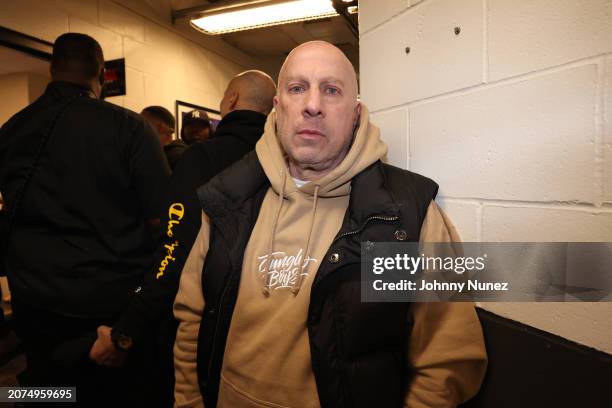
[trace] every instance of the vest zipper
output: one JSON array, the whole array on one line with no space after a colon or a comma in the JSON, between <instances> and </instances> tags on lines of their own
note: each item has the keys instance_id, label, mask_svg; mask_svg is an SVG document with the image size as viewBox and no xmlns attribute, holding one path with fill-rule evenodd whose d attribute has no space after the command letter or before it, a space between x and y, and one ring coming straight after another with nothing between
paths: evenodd
<instances>
[{"instance_id":1,"label":"vest zipper","mask_svg":"<svg viewBox=\"0 0 612 408\"><path fill-rule=\"evenodd\" d=\"M367 218L363 224L356 230L347 232L342 234L335 238L331 245L333 245L339 240L345 237L357 234L364 230L367 224L371 221L378 221L391 222L399 220L399 216L386 216L378 215L376 216L372 216Z\"/></svg>"}]
</instances>

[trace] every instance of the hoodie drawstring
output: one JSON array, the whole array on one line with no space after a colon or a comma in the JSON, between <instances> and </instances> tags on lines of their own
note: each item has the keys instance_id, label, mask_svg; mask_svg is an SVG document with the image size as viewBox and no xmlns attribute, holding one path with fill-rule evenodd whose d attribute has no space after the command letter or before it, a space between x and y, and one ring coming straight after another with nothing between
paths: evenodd
<instances>
[{"instance_id":1,"label":"hoodie drawstring","mask_svg":"<svg viewBox=\"0 0 612 408\"><path fill-rule=\"evenodd\" d=\"M274 218L273 226L269 244L268 255L268 261L264 279L264 286L262 290L264 295L267 296L269 295L270 272L270 266L272 262L272 258L274 243L274 239L284 199L284 195L286 179L286 173L284 170L280 170L282 179L280 192L279 195L278 208Z\"/></svg>"},{"instance_id":2,"label":"hoodie drawstring","mask_svg":"<svg viewBox=\"0 0 612 408\"><path fill-rule=\"evenodd\" d=\"M307 263L307 259L309 256L311 237L313 230L315 219L317 203L318 197L319 185L315 185L312 211L311 212L311 219L306 245L303 262L298 275L297 280L291 289L292 293L297 296L302 285L304 277L304 269Z\"/></svg>"}]
</instances>

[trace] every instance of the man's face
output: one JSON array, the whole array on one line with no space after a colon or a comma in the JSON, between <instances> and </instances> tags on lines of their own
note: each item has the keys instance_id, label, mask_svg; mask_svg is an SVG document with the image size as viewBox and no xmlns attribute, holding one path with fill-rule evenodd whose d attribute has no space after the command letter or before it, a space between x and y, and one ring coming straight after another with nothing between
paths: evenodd
<instances>
[{"instance_id":1,"label":"man's face","mask_svg":"<svg viewBox=\"0 0 612 408\"><path fill-rule=\"evenodd\" d=\"M199 142L206 140L209 136L210 130L209 126L202 122L194 122L187 125L183 127L183 138L186 144L190 145L194 143Z\"/></svg>"},{"instance_id":2,"label":"man's face","mask_svg":"<svg viewBox=\"0 0 612 408\"><path fill-rule=\"evenodd\" d=\"M341 55L340 51L324 44L310 44L297 50L289 57L279 80L278 94L274 99L277 116L277 132L282 146L288 156L290 169L294 166L311 169L321 174L331 171L344 159L351 145L354 130L360 110L360 106L356 99L356 80L350 63Z\"/></svg>"}]
</instances>

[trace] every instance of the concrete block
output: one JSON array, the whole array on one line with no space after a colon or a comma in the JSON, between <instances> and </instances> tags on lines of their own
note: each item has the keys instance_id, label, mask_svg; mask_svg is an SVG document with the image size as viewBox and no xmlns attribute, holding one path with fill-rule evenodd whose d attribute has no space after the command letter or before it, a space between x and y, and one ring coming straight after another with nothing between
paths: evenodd
<instances>
[{"instance_id":1,"label":"concrete block","mask_svg":"<svg viewBox=\"0 0 612 408\"><path fill-rule=\"evenodd\" d=\"M604 168L603 177L603 201L612 204L612 145L605 145L603 149L603 157L604 161L603 164Z\"/></svg>"},{"instance_id":2,"label":"concrete block","mask_svg":"<svg viewBox=\"0 0 612 408\"><path fill-rule=\"evenodd\" d=\"M436 201L439 206L448 216L457 230L463 242L478 242L478 204L453 201L451 201L439 196Z\"/></svg>"},{"instance_id":3,"label":"concrete block","mask_svg":"<svg viewBox=\"0 0 612 408\"><path fill-rule=\"evenodd\" d=\"M482 226L482 241L487 242L612 242L612 212L583 211L557 208L538 208L513 206L485 205L483 209Z\"/></svg>"},{"instance_id":4,"label":"concrete block","mask_svg":"<svg viewBox=\"0 0 612 408\"><path fill-rule=\"evenodd\" d=\"M97 40L101 45L104 55L105 60L110 60L124 57L122 37L119 35L111 31L104 28L74 17L69 17L69 31L72 32L87 34Z\"/></svg>"},{"instance_id":5,"label":"concrete block","mask_svg":"<svg viewBox=\"0 0 612 408\"><path fill-rule=\"evenodd\" d=\"M451 0L441 0L425 3L416 7L361 37L360 42L360 63L361 97L369 107L373 111L476 85L482 82L482 36L483 2L479 0L467 0L459 2ZM461 27L460 35L454 34L455 27ZM406 47L410 47L410 52L406 54Z\"/></svg>"},{"instance_id":6,"label":"concrete block","mask_svg":"<svg viewBox=\"0 0 612 408\"><path fill-rule=\"evenodd\" d=\"M488 36L489 80L495 80L518 75L540 69L612 51L612 2L608 0L590 0L586 1L566 0L488 0Z\"/></svg>"},{"instance_id":7,"label":"concrete block","mask_svg":"<svg viewBox=\"0 0 612 408\"><path fill-rule=\"evenodd\" d=\"M27 74L28 80L28 86L29 102L32 103L42 95L46 89L51 79L50 75L42 75L29 73Z\"/></svg>"},{"instance_id":8,"label":"concrete block","mask_svg":"<svg viewBox=\"0 0 612 408\"><path fill-rule=\"evenodd\" d=\"M132 11L110 0L100 0L99 7L99 21L100 25L113 31L121 35L126 36L138 41L145 42L145 19Z\"/></svg>"},{"instance_id":9,"label":"concrete block","mask_svg":"<svg viewBox=\"0 0 612 408\"><path fill-rule=\"evenodd\" d=\"M376 113L371 115L371 122L379 128L382 140L387 144L388 148L387 159L387 163L406 169L408 168L408 135L407 112L404 108L396 110L382 113Z\"/></svg>"},{"instance_id":10,"label":"concrete block","mask_svg":"<svg viewBox=\"0 0 612 408\"><path fill-rule=\"evenodd\" d=\"M180 53L180 47L176 46L183 41L187 41L183 37L178 35L173 31L150 20L145 20L145 37L144 42L155 46L158 48L169 52L176 51L176 55Z\"/></svg>"},{"instance_id":11,"label":"concrete block","mask_svg":"<svg viewBox=\"0 0 612 408\"><path fill-rule=\"evenodd\" d=\"M593 178L595 169L594 149L597 66L593 64L505 85L427 103L410 108L410 169L437 180L446 196L533 201L563 201L594 202L596 198Z\"/></svg>"},{"instance_id":12,"label":"concrete block","mask_svg":"<svg viewBox=\"0 0 612 408\"><path fill-rule=\"evenodd\" d=\"M157 105L162 106L169 110L170 112L174 113L175 103L177 93L175 88L169 83L162 81L160 77L148 74L144 74L145 92L145 106Z\"/></svg>"},{"instance_id":13,"label":"concrete block","mask_svg":"<svg viewBox=\"0 0 612 408\"><path fill-rule=\"evenodd\" d=\"M68 31L68 15L62 10L50 3L33 0L22 0L18 1L0 1L0 26L1 26L51 42L54 42L58 36Z\"/></svg>"},{"instance_id":14,"label":"concrete block","mask_svg":"<svg viewBox=\"0 0 612 408\"><path fill-rule=\"evenodd\" d=\"M7 121L14 115L31 103L28 86L28 75L22 72L18 72L0 76L0 89L2 89L3 102L0 106L0 123L3 124Z\"/></svg>"},{"instance_id":15,"label":"concrete block","mask_svg":"<svg viewBox=\"0 0 612 408\"><path fill-rule=\"evenodd\" d=\"M176 84L176 83L187 80L184 76L183 62L180 52L181 43L174 44L179 50L169 51L153 44L136 41L128 37L123 38L125 50L126 66L142 72L160 77L162 80Z\"/></svg>"},{"instance_id":16,"label":"concrete block","mask_svg":"<svg viewBox=\"0 0 612 408\"><path fill-rule=\"evenodd\" d=\"M98 0L47 0L46 3L53 7L62 11L69 16L78 18L94 24L98 24Z\"/></svg>"},{"instance_id":17,"label":"concrete block","mask_svg":"<svg viewBox=\"0 0 612 408\"><path fill-rule=\"evenodd\" d=\"M605 74L604 81L604 135L603 139L605 143L612 145L612 57L608 57L606 60Z\"/></svg>"},{"instance_id":18,"label":"concrete block","mask_svg":"<svg viewBox=\"0 0 612 408\"><path fill-rule=\"evenodd\" d=\"M359 27L360 35L367 32L376 26L386 21L392 17L398 14L405 9L410 6L411 0L363 0L359 2Z\"/></svg>"},{"instance_id":19,"label":"concrete block","mask_svg":"<svg viewBox=\"0 0 612 408\"><path fill-rule=\"evenodd\" d=\"M503 303L482 303L481 307L504 317L521 322L579 343L612 354L612 318L612 303L526 303L515 303L505 302Z\"/></svg>"},{"instance_id":20,"label":"concrete block","mask_svg":"<svg viewBox=\"0 0 612 408\"><path fill-rule=\"evenodd\" d=\"M138 99L142 100L145 96L144 81L144 76L142 72L126 67L126 89L127 93L126 96L132 99Z\"/></svg>"},{"instance_id":21,"label":"concrete block","mask_svg":"<svg viewBox=\"0 0 612 408\"><path fill-rule=\"evenodd\" d=\"M124 96L113 96L115 97L111 97L105 98L105 101L122 107L124 106L124 102L125 98Z\"/></svg>"},{"instance_id":22,"label":"concrete block","mask_svg":"<svg viewBox=\"0 0 612 408\"><path fill-rule=\"evenodd\" d=\"M211 53L199 46L189 41L185 41L181 43L181 48L183 64L183 72L182 77L188 82L190 86L198 86L208 92L217 93L217 88L212 82L211 60L214 58ZM225 87L228 82L224 82L223 86Z\"/></svg>"},{"instance_id":23,"label":"concrete block","mask_svg":"<svg viewBox=\"0 0 612 408\"><path fill-rule=\"evenodd\" d=\"M162 57L160 56L154 48L147 47L144 43L132 39L128 37L123 38L123 44L125 56L125 62L126 66L142 72L149 72L153 69L155 69L154 61Z\"/></svg>"},{"instance_id":24,"label":"concrete block","mask_svg":"<svg viewBox=\"0 0 612 408\"><path fill-rule=\"evenodd\" d=\"M145 100L143 99L137 98L133 98L129 96L125 96L124 98L124 102L123 106L127 109L131 110L137 113L139 113L148 105L145 105Z\"/></svg>"}]
</instances>

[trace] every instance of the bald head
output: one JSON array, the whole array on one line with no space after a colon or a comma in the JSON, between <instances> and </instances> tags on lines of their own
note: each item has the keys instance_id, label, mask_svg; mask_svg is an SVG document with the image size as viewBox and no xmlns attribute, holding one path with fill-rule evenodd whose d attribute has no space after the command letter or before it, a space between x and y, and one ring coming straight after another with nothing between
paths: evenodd
<instances>
[{"instance_id":1,"label":"bald head","mask_svg":"<svg viewBox=\"0 0 612 408\"><path fill-rule=\"evenodd\" d=\"M228 113L235 110L249 110L259 112L266 115L272 110L273 104L273 99L276 92L276 87L271 77L262 71L254 70L249 70L239 74L232 79L225 92L220 105L221 116L223 117Z\"/></svg>"},{"instance_id":2,"label":"bald head","mask_svg":"<svg viewBox=\"0 0 612 408\"><path fill-rule=\"evenodd\" d=\"M75 33L66 33L59 36L54 43L53 48L53 52L50 70L53 80L58 81L65 81L75 83L89 88L99 97L101 93L101 88L104 81L104 59L102 50L100 44L93 38L85 34Z\"/></svg>"},{"instance_id":3,"label":"bald head","mask_svg":"<svg viewBox=\"0 0 612 408\"><path fill-rule=\"evenodd\" d=\"M302 180L314 180L323 176L339 165L348 153L361 111L361 106L357 100L358 90L356 74L352 64L337 47L322 41L313 41L298 46L288 55L279 73L278 90L274 100L276 111L276 127L277 135L286 155L291 175Z\"/></svg>"},{"instance_id":4,"label":"bald head","mask_svg":"<svg viewBox=\"0 0 612 408\"><path fill-rule=\"evenodd\" d=\"M313 70L318 68L323 61L328 65L333 65L336 69L337 76L343 81L346 91L350 92L351 97L357 99L358 91L358 85L356 72L352 64L341 50L335 46L325 41L311 41L302 44L293 49L288 55L281 68L278 79L278 88L287 81L288 77L293 74L296 69L301 69L305 66Z\"/></svg>"}]
</instances>

